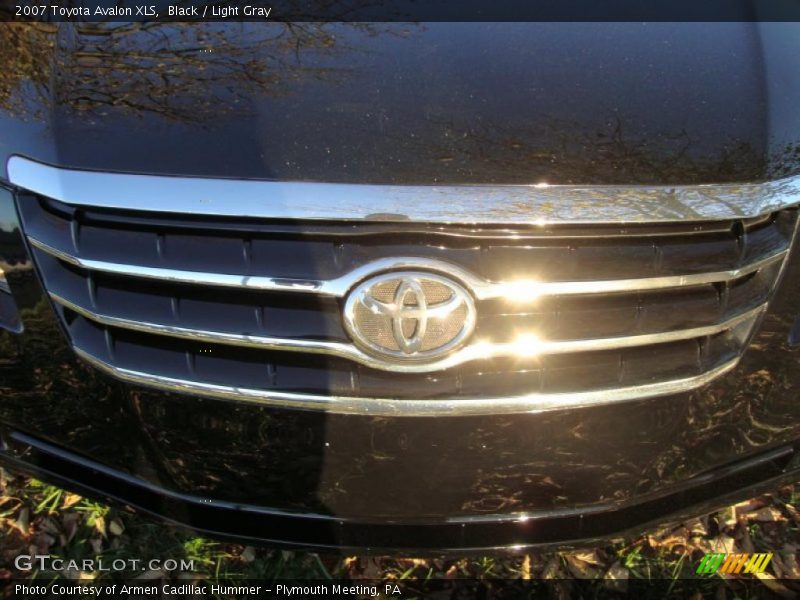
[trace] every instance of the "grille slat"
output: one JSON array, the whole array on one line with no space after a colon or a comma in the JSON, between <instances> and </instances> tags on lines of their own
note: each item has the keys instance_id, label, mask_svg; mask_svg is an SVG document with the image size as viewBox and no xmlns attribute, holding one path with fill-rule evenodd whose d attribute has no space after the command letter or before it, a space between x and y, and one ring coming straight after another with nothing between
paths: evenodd
<instances>
[{"instance_id":1,"label":"grille slat","mask_svg":"<svg viewBox=\"0 0 800 600\"><path fill-rule=\"evenodd\" d=\"M720 271L636 278L559 281L536 281L522 285L515 283L495 283L478 279L466 272L457 274L470 282L477 299L500 298L528 293L532 299L544 296L559 296L601 294L654 290L730 282L782 261L788 253L788 246L773 253L759 258L741 267ZM58 259L86 270L174 283L262 290L302 292L335 296L341 296L368 271L373 271L382 267L380 260L368 265L367 269L360 268L339 279L322 281L316 280L281 278L235 274L188 271L141 265L114 263L99 260L79 258L61 249L55 248L29 235L29 240L34 247ZM384 268L390 269L399 268L399 261L411 264L413 260L425 268L423 259L408 258L388 262Z\"/></svg>"},{"instance_id":2,"label":"grille slat","mask_svg":"<svg viewBox=\"0 0 800 600\"><path fill-rule=\"evenodd\" d=\"M221 223L206 224L208 231L188 233L177 226L168 227L152 217L137 228L123 227L119 220L83 225L83 253L75 253L69 234L71 222L81 217L72 210L58 210L34 197L23 198L27 235L69 259L108 263L114 271L125 272L124 266L167 269L167 273L153 273L157 275L202 273L214 282L221 273L229 277L226 284L237 287L245 277L259 276L308 282L336 280L362 265L383 257L411 256L451 262L478 278L491 282L528 278L551 282L575 279L637 279L730 272L786 249L791 238L793 221L782 213L746 224L742 222L686 227L676 233L674 226L663 228L671 234L653 238L651 232L630 228L627 237L606 237L615 232L595 228L595 235L580 242L555 232L530 239L520 233L496 234L503 241L460 237L457 242L437 238L437 234L409 236L400 229L393 234L373 235L369 241L349 227L341 227L339 252L334 251L334 241L306 235L306 225L295 226L295 232L248 234L226 231ZM739 252L734 226L749 232L743 255ZM164 236L166 251L161 257L156 250L157 236ZM249 261L245 259L241 248L245 239L253 246ZM214 239L214 252L207 252L207 240ZM661 255L658 261L649 260L653 253ZM260 287L258 279L249 285Z\"/></svg>"},{"instance_id":3,"label":"grille slat","mask_svg":"<svg viewBox=\"0 0 800 600\"><path fill-rule=\"evenodd\" d=\"M541 412L549 410L575 408L597 404L643 399L683 392L699 388L734 368L738 359L734 359L699 375L655 383L608 389L600 393L596 391L587 392L533 393L515 396L490 396L491 387L483 397L426 402L414 401L412 409L407 401L394 398L359 397L282 392L212 384L207 382L177 379L121 368L103 361L76 347L75 352L89 363L115 377L129 382L170 392L196 394L227 400L248 402L293 408L324 410L341 414L365 414L379 416L433 416L444 415L459 416L523 412Z\"/></svg>"},{"instance_id":4,"label":"grille slat","mask_svg":"<svg viewBox=\"0 0 800 600\"><path fill-rule=\"evenodd\" d=\"M36 196L21 196L20 211L37 266L76 352L90 363L120 379L163 390L292 407L378 415L478 414L546 410L664 395L695 389L734 367L768 305L797 228L797 210L788 209L746 220L678 224L488 228L440 225L311 223L132 212L96 207L84 209ZM351 342L342 323L342 301L356 284L380 270L427 270L457 279L473 294L478 315L474 337L461 348L434 363L387 363Z\"/></svg>"},{"instance_id":5,"label":"grille slat","mask_svg":"<svg viewBox=\"0 0 800 600\"><path fill-rule=\"evenodd\" d=\"M145 333L204 342L270 350L327 354L356 361L364 365L380 368L383 363L362 352L352 344L315 340L269 337L190 329L162 324L137 321L100 314L85 309L51 293L51 298L61 306L101 325L126 329ZM605 338L539 341L534 353L539 356L637 347L698 338L717 334L744 325L751 327L766 307L762 305L721 322L700 327L646 334ZM404 372L424 372L440 369L446 369L466 362L494 357L519 356L521 349L516 343L497 343L487 347L473 345L451 355L437 363L405 367Z\"/></svg>"}]
</instances>

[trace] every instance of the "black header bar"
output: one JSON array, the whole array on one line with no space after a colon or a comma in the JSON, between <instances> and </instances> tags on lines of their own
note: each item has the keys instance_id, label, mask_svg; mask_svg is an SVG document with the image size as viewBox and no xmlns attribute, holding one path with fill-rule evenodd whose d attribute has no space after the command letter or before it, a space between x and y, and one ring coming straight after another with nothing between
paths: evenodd
<instances>
[{"instance_id":1,"label":"black header bar","mask_svg":"<svg viewBox=\"0 0 800 600\"><path fill-rule=\"evenodd\" d=\"M653 21L800 21L800 0L370 0L48 0L0 0L0 21L46 22L175 21L261 22L274 21L346 21L350 22L429 21L529 21L562 22L593 21L601 22L622 21L642 22Z\"/></svg>"}]
</instances>

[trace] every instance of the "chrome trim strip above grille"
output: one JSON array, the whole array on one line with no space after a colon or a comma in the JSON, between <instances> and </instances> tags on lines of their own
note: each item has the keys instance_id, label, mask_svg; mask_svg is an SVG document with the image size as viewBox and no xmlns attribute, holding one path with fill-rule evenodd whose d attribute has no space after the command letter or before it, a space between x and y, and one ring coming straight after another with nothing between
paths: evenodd
<instances>
[{"instance_id":1,"label":"chrome trim strip above grille","mask_svg":"<svg viewBox=\"0 0 800 600\"><path fill-rule=\"evenodd\" d=\"M389 185L262 181L130 174L78 170L55 167L14 155L7 163L8 178L16 186L73 205L130 210L250 218L392 222L416 222L478 224L610 224L697 221L753 218L800 203L800 176L759 183L631 186L613 185L582 186L570 185Z\"/></svg>"},{"instance_id":2,"label":"chrome trim strip above grille","mask_svg":"<svg viewBox=\"0 0 800 600\"><path fill-rule=\"evenodd\" d=\"M478 300L497 298L513 298L519 302L532 301L543 296L581 295L643 291L718 283L734 280L757 271L783 259L789 251L785 249L736 269L714 272L614 280L542 281L489 282L455 265L442 261L422 258L404 257L377 260L364 265L336 279L320 281L189 271L124 264L78 258L29 236L28 240L35 247L57 258L81 268L126 276L147 278L180 283L265 290L312 293L343 298L354 285L369 275L381 272L411 268L446 274L466 284Z\"/></svg>"},{"instance_id":3,"label":"chrome trim strip above grille","mask_svg":"<svg viewBox=\"0 0 800 600\"><path fill-rule=\"evenodd\" d=\"M730 330L749 321L753 324L766 308L764 304L721 322L706 326L655 333L604 338L563 340L544 340L533 342L527 338L519 343L505 343L473 342L438 361L426 363L399 362L393 363L376 359L352 344L327 341L269 337L200 330L132 320L95 313L73 303L51 292L50 297L60 305L96 323L145 333L212 343L279 351L302 352L324 354L351 360L369 367L403 373L421 373L443 370L474 360L502 357L551 355L626 348L706 337Z\"/></svg>"},{"instance_id":4,"label":"chrome trim strip above grille","mask_svg":"<svg viewBox=\"0 0 800 600\"><path fill-rule=\"evenodd\" d=\"M573 393L536 393L506 397L457 398L400 400L388 398L373 398L307 394L232 387L203 382L190 381L149 374L112 365L76 347L75 352L88 363L112 376L131 383L173 392L287 408L311 410L324 410L330 413L404 417L492 415L520 413L533 413L642 399L690 391L700 387L734 368L738 362L738 357L702 374L686 378L641 385Z\"/></svg>"}]
</instances>

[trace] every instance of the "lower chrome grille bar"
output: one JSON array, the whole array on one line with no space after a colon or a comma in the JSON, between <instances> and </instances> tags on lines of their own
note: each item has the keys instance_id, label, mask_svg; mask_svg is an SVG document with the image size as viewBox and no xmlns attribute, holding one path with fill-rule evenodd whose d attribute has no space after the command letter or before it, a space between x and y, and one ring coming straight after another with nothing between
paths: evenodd
<instances>
[{"instance_id":1,"label":"lower chrome grille bar","mask_svg":"<svg viewBox=\"0 0 800 600\"><path fill-rule=\"evenodd\" d=\"M322 410L336 414L353 414L375 416L417 417L434 416L468 416L542 412L649 398L686 392L699 388L734 368L738 361L738 357L699 375L649 384L572 393L537 393L505 397L457 398L400 400L389 398L374 398L294 393L225 386L203 382L179 379L140 372L112 365L76 347L75 352L88 363L114 377L128 382L169 392L186 393L226 400L232 400L293 409Z\"/></svg>"},{"instance_id":2,"label":"lower chrome grille bar","mask_svg":"<svg viewBox=\"0 0 800 600\"><path fill-rule=\"evenodd\" d=\"M387 370L408 373L419 373L443 370L471 361L490 358L524 356L529 357L627 348L701 338L718 334L749 323L751 327L766 308L764 304L720 322L706 326L654 333L591 339L557 340L535 340L523 337L519 343L496 343L482 342L472 343L439 361L422 364L406 363L397 363ZM278 351L301 352L323 354L348 359L373 368L387 369L386 363L375 359L352 344L319 340L307 340L207 331L139 321L94 313L51 292L50 297L58 304L90 320L105 326L121 328L145 333L203 342Z\"/></svg>"}]
</instances>

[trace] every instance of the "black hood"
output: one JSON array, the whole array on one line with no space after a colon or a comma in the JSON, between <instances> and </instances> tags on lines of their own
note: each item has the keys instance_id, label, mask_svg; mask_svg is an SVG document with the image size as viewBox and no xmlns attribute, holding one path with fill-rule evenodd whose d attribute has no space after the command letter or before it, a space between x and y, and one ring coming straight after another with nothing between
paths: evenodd
<instances>
[{"instance_id":1,"label":"black hood","mask_svg":"<svg viewBox=\"0 0 800 600\"><path fill-rule=\"evenodd\" d=\"M326 24L115 23L99 25L5 24L0 50L5 65L0 94L0 160L17 153L59 166L132 172L307 181L391 183L693 183L756 180L783 176L800 171L800 39L796 25L744 23L506 24Z\"/></svg>"}]
</instances>

